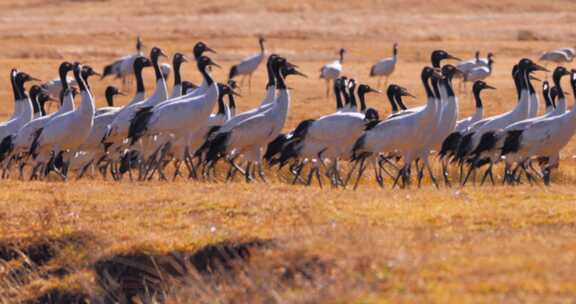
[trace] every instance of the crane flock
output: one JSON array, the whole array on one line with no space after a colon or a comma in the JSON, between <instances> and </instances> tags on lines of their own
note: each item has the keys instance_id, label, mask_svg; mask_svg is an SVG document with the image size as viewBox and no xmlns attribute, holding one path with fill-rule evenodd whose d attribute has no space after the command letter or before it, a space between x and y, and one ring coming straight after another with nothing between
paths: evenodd
<instances>
[{"instance_id":1,"label":"crane flock","mask_svg":"<svg viewBox=\"0 0 576 304\"><path fill-rule=\"evenodd\" d=\"M413 170L419 187L426 174L436 187L476 182L477 171L484 169L480 182L496 184L493 169L502 163L502 184L515 185L523 182L550 184L552 173L558 166L561 152L576 132L576 110L568 107L561 80L567 76L576 99L576 69L569 70L559 64L571 62L576 54L570 47L543 53L539 61L560 65L552 71L552 81L542 81L543 112L539 114L540 98L534 85L536 72L548 72L547 68L527 58L520 58L510 71L516 89L515 106L507 112L491 116L484 114L482 91L497 89L486 82L493 71L494 56L491 52L483 59L478 51L473 59L462 60L443 50L431 52L430 65L422 67L419 79L426 95L421 106L408 108L402 100L407 97L415 98L405 87L389 82L398 64L398 43L393 44L391 57L381 59L370 68L369 76L378 78L377 88L343 75L345 48L338 50L339 58L320 69L320 77L326 81L326 95L333 93L336 105L333 112L301 121L294 130L285 131L292 98L288 84L292 77L306 77L295 64L279 54L266 54L263 37L259 37L260 52L230 67L227 81L221 83L212 76L211 69L220 67L207 53L217 53L204 42L197 42L192 50L193 61L182 53L174 53L171 67L159 61L167 55L158 47L151 47L148 58L144 55L142 41L138 36L136 53L122 57L104 67L102 75L87 64L64 62L58 67L58 78L26 89L24 84L38 80L24 72L12 68L10 75L15 107L9 119L0 123L0 163L3 179L17 174L19 179L42 180L53 174L65 180L73 176L83 178L89 172L118 180L140 180L188 178L208 181L216 179L220 168L226 167L226 181L232 181L239 174L248 182L259 180L267 183L267 171L277 170L293 184L322 184L324 175L333 187L358 187L368 168L379 186L404 187L411 186ZM237 85L233 79L238 76L251 78L261 64L265 64L267 79L264 97L258 106L240 113L236 113ZM136 92L125 106L114 105L114 97L125 94L112 85L105 90L107 106L96 109L90 81L94 75L103 79L109 75L121 79L124 84L134 78ZM456 79L472 83L472 96L475 110L469 117L459 117L459 99L453 85ZM391 114L384 116L368 104L368 97L384 94L390 103ZM181 68L193 66L203 78L200 86L182 79ZM155 88L147 95L142 73L149 66L154 70ZM48 114L44 106L51 100L60 101L57 111ZM439 163L441 180L437 180L433 163L436 159ZM171 92L166 81L171 69L174 76ZM379 90L381 77L385 77L384 92ZM169 177L166 169L170 164L174 167Z\"/></svg>"}]
</instances>

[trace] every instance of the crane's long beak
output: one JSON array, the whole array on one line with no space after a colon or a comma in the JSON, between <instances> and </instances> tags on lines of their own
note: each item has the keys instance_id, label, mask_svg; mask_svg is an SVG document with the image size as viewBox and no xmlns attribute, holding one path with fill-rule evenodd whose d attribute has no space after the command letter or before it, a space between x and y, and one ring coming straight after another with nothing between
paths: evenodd
<instances>
[{"instance_id":1,"label":"crane's long beak","mask_svg":"<svg viewBox=\"0 0 576 304\"><path fill-rule=\"evenodd\" d=\"M490 85L486 84L485 87L487 89L497 90L496 89L496 88Z\"/></svg>"},{"instance_id":2,"label":"crane's long beak","mask_svg":"<svg viewBox=\"0 0 576 304\"><path fill-rule=\"evenodd\" d=\"M530 80L541 82L541 79L538 78L531 75L529 76Z\"/></svg>"},{"instance_id":3,"label":"crane's long beak","mask_svg":"<svg viewBox=\"0 0 576 304\"><path fill-rule=\"evenodd\" d=\"M210 52L216 54L218 53L213 49L209 47L206 47L205 50L205 52Z\"/></svg>"},{"instance_id":4,"label":"crane's long beak","mask_svg":"<svg viewBox=\"0 0 576 304\"><path fill-rule=\"evenodd\" d=\"M34 81L41 82L41 80L37 78L33 77L30 76L29 79L30 77L30 81Z\"/></svg>"},{"instance_id":5,"label":"crane's long beak","mask_svg":"<svg viewBox=\"0 0 576 304\"><path fill-rule=\"evenodd\" d=\"M297 75L298 75L302 77L307 78L309 77L305 74L295 69L294 70L294 74Z\"/></svg>"},{"instance_id":6,"label":"crane's long beak","mask_svg":"<svg viewBox=\"0 0 576 304\"><path fill-rule=\"evenodd\" d=\"M208 65L213 66L217 68L221 68L221 66L216 63L212 62Z\"/></svg>"},{"instance_id":7,"label":"crane's long beak","mask_svg":"<svg viewBox=\"0 0 576 304\"><path fill-rule=\"evenodd\" d=\"M459 61L463 60L459 58L450 54L448 54L447 59L451 59Z\"/></svg>"},{"instance_id":8,"label":"crane's long beak","mask_svg":"<svg viewBox=\"0 0 576 304\"><path fill-rule=\"evenodd\" d=\"M549 70L542 66L538 64L534 63L532 64L533 68L537 71L541 71L550 72Z\"/></svg>"},{"instance_id":9,"label":"crane's long beak","mask_svg":"<svg viewBox=\"0 0 576 304\"><path fill-rule=\"evenodd\" d=\"M402 96L405 96L410 97L415 99L416 97L407 91L403 91L402 94Z\"/></svg>"}]
</instances>

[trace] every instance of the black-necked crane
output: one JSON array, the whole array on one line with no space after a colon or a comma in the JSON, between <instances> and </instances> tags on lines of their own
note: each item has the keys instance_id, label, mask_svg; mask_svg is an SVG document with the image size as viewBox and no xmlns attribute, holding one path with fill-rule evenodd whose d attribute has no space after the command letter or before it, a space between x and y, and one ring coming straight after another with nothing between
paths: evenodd
<instances>
[{"instance_id":1,"label":"black-necked crane","mask_svg":"<svg viewBox=\"0 0 576 304\"><path fill-rule=\"evenodd\" d=\"M54 161L62 153L66 154L61 156L66 164L69 159L86 139L90 133L93 125L95 109L94 99L87 82L87 77L82 75L82 65L76 63L73 70L75 79L79 86L81 101L79 107L55 118L46 123L37 136L30 149L32 154L38 159L38 163L34 169L34 174L40 167L40 165L48 165L50 160ZM65 179L66 177L66 168L60 175ZM46 172L50 169L48 166Z\"/></svg>"},{"instance_id":2,"label":"black-necked crane","mask_svg":"<svg viewBox=\"0 0 576 304\"><path fill-rule=\"evenodd\" d=\"M242 76L240 86L242 86L244 81L245 77L248 77L248 81L249 91L251 88L251 81L252 75L257 69L266 56L266 51L264 45L265 40L263 36L260 36L258 42L259 40L260 51L258 54L248 57L244 59L239 63L232 66L230 70L228 79L230 80L238 76Z\"/></svg>"},{"instance_id":3,"label":"black-necked crane","mask_svg":"<svg viewBox=\"0 0 576 304\"><path fill-rule=\"evenodd\" d=\"M346 51L343 47L339 51L339 59L329 63L323 66L320 70L320 78L325 79L326 83L326 96L328 97L330 94L330 81L332 81L339 77L342 71L343 67L344 55Z\"/></svg>"},{"instance_id":4,"label":"black-necked crane","mask_svg":"<svg viewBox=\"0 0 576 304\"><path fill-rule=\"evenodd\" d=\"M533 157L543 157L547 159L546 164L543 170L543 175L545 184L549 184L551 179L551 172L553 168L557 166L559 159L559 153L568 143L573 136L576 130L576 102L574 108L563 114L540 120L531 125L525 129L507 132L505 142L500 155L509 157L514 154L516 159L525 159ZM576 70L571 70L570 77L573 93L576 93Z\"/></svg>"},{"instance_id":5,"label":"black-necked crane","mask_svg":"<svg viewBox=\"0 0 576 304\"><path fill-rule=\"evenodd\" d=\"M127 83L129 76L133 75L133 71L134 60L139 56L143 56L143 44L140 37L138 35L136 43L136 53L119 58L115 60L110 64L105 66L102 73L102 79L108 76L112 76L122 79L123 86Z\"/></svg>"},{"instance_id":6,"label":"black-necked crane","mask_svg":"<svg viewBox=\"0 0 576 304\"><path fill-rule=\"evenodd\" d=\"M377 89L381 88L380 87L380 83L383 76L385 80L384 86L386 86L388 82L389 78L395 70L398 58L398 43L393 43L393 56L379 60L378 62L371 67L370 72L370 77L378 77Z\"/></svg>"}]
</instances>

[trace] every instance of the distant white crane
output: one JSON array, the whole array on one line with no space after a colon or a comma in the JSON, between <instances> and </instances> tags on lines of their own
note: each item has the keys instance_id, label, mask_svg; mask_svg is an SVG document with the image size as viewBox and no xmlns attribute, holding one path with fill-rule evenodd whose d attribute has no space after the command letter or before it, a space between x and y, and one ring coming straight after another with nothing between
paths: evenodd
<instances>
[{"instance_id":1,"label":"distant white crane","mask_svg":"<svg viewBox=\"0 0 576 304\"><path fill-rule=\"evenodd\" d=\"M241 75L242 79L240 85L241 86L243 85L244 79L248 75L248 81L249 91L251 88L251 81L252 75L256 70L266 56L266 51L264 45L265 40L263 36L259 36L260 53L246 58L239 63L231 67L229 74L229 80L230 80L237 76Z\"/></svg>"},{"instance_id":2,"label":"distant white crane","mask_svg":"<svg viewBox=\"0 0 576 304\"><path fill-rule=\"evenodd\" d=\"M104 78L108 76L112 76L122 79L123 85L126 85L129 76L133 74L133 64L135 59L139 56L143 56L143 45L140 37L138 35L136 45L136 53L119 58L110 64L104 67L101 78Z\"/></svg>"},{"instance_id":3,"label":"distant white crane","mask_svg":"<svg viewBox=\"0 0 576 304\"><path fill-rule=\"evenodd\" d=\"M321 68L320 73L320 78L325 79L326 83L326 96L328 97L330 94L330 81L333 81L340 76L343 66L342 66L344 59L344 53L346 52L344 48L339 49L339 59L325 65Z\"/></svg>"},{"instance_id":4,"label":"distant white crane","mask_svg":"<svg viewBox=\"0 0 576 304\"><path fill-rule=\"evenodd\" d=\"M378 77L377 89L380 89L380 84L382 77L385 77L385 81L384 86L386 86L389 78L392 74L394 72L398 57L398 43L393 43L393 55L394 56L382 59L372 66L370 72L370 77Z\"/></svg>"}]
</instances>

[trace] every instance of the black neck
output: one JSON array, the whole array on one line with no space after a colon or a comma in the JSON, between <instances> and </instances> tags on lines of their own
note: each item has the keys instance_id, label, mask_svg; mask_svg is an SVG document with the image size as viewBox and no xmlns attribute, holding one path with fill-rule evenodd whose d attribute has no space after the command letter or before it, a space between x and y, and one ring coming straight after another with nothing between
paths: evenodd
<instances>
[{"instance_id":1,"label":"black neck","mask_svg":"<svg viewBox=\"0 0 576 304\"><path fill-rule=\"evenodd\" d=\"M275 79L273 70L272 65L270 60L267 65L267 73L268 81L266 85L266 89L267 89L275 85Z\"/></svg>"},{"instance_id":2,"label":"black neck","mask_svg":"<svg viewBox=\"0 0 576 304\"><path fill-rule=\"evenodd\" d=\"M396 94L395 99L396 103L402 111L403 110L407 110L407 108L405 104L403 103L402 96L401 94Z\"/></svg>"},{"instance_id":3,"label":"black neck","mask_svg":"<svg viewBox=\"0 0 576 304\"><path fill-rule=\"evenodd\" d=\"M218 101L218 114L224 115L226 111L225 112L224 95L222 90L219 90Z\"/></svg>"},{"instance_id":4,"label":"black neck","mask_svg":"<svg viewBox=\"0 0 576 304\"><path fill-rule=\"evenodd\" d=\"M516 75L513 77L517 95L517 99L520 99L521 95L521 89L522 91L524 81L523 80L523 72L522 72L519 70L518 70Z\"/></svg>"},{"instance_id":5,"label":"black neck","mask_svg":"<svg viewBox=\"0 0 576 304\"><path fill-rule=\"evenodd\" d=\"M350 105L354 108L358 107L357 106L356 97L354 90L355 87L351 87L349 91L350 101Z\"/></svg>"},{"instance_id":6,"label":"black neck","mask_svg":"<svg viewBox=\"0 0 576 304\"><path fill-rule=\"evenodd\" d=\"M67 70L61 70L60 72L59 70L59 75L61 83L62 91L66 91L69 88L67 80Z\"/></svg>"},{"instance_id":7,"label":"black neck","mask_svg":"<svg viewBox=\"0 0 576 304\"><path fill-rule=\"evenodd\" d=\"M43 102L39 102L40 109L42 116L45 116L47 114L45 109L45 105L46 101L41 101Z\"/></svg>"},{"instance_id":8,"label":"black neck","mask_svg":"<svg viewBox=\"0 0 576 304\"><path fill-rule=\"evenodd\" d=\"M345 88L341 89L343 88L340 89L341 94L344 98L345 105L350 105L351 103L350 97L347 90ZM344 86L348 86L347 85L344 81Z\"/></svg>"},{"instance_id":9,"label":"black neck","mask_svg":"<svg viewBox=\"0 0 576 304\"><path fill-rule=\"evenodd\" d=\"M554 84L557 89L557 97L558 99L563 98L565 98L565 95L563 90L561 86L561 79L562 75L558 74L555 74L553 78L553 80ZM572 80L571 81L572 83Z\"/></svg>"},{"instance_id":10,"label":"black neck","mask_svg":"<svg viewBox=\"0 0 576 304\"><path fill-rule=\"evenodd\" d=\"M392 109L393 114L394 113L398 112L398 107L394 99L395 99L395 94L393 90L388 90L387 92L387 96Z\"/></svg>"},{"instance_id":11,"label":"black neck","mask_svg":"<svg viewBox=\"0 0 576 304\"><path fill-rule=\"evenodd\" d=\"M17 79L16 83L18 92L19 99L24 99L28 97L28 95L24 87L24 81L21 79Z\"/></svg>"},{"instance_id":12,"label":"black neck","mask_svg":"<svg viewBox=\"0 0 576 304\"><path fill-rule=\"evenodd\" d=\"M178 60L174 60L173 64L174 68L174 86L181 85L181 77L180 70L182 62L183 61Z\"/></svg>"},{"instance_id":13,"label":"black neck","mask_svg":"<svg viewBox=\"0 0 576 304\"><path fill-rule=\"evenodd\" d=\"M209 86L213 84L213 80L211 76L210 75L207 70L208 70L208 66L204 66L204 67L200 69L200 73L204 76L203 77L207 84Z\"/></svg>"},{"instance_id":14,"label":"black neck","mask_svg":"<svg viewBox=\"0 0 576 304\"><path fill-rule=\"evenodd\" d=\"M91 90L91 88L88 81L89 77L90 77L87 71L85 70L84 69L81 73L81 77L85 80L85 84L88 89Z\"/></svg>"},{"instance_id":15,"label":"black neck","mask_svg":"<svg viewBox=\"0 0 576 304\"><path fill-rule=\"evenodd\" d=\"M278 68L276 68L274 72L276 80L278 90L286 90L286 85L283 77L281 72L280 71L280 67Z\"/></svg>"},{"instance_id":16,"label":"black neck","mask_svg":"<svg viewBox=\"0 0 576 304\"><path fill-rule=\"evenodd\" d=\"M434 94L431 88L430 89L430 85L428 81L428 80L430 77L423 75L421 78L421 80L425 89L426 94L427 98L434 98Z\"/></svg>"},{"instance_id":17,"label":"black neck","mask_svg":"<svg viewBox=\"0 0 576 304\"><path fill-rule=\"evenodd\" d=\"M31 100L33 108L33 113L36 114L40 113L41 112L40 107L39 100L38 102L39 96L40 95L37 95L33 97L35 98L31 98Z\"/></svg>"},{"instance_id":18,"label":"black neck","mask_svg":"<svg viewBox=\"0 0 576 304\"><path fill-rule=\"evenodd\" d=\"M360 108L361 112L365 112L366 109L365 96L366 93L364 92L359 92L358 97L359 95L360 105L361 106Z\"/></svg>"},{"instance_id":19,"label":"black neck","mask_svg":"<svg viewBox=\"0 0 576 304\"><path fill-rule=\"evenodd\" d=\"M342 108L343 108L341 92L340 87L337 83L334 83L334 88L333 86L336 103L336 109L338 110Z\"/></svg>"},{"instance_id":20,"label":"black neck","mask_svg":"<svg viewBox=\"0 0 576 304\"><path fill-rule=\"evenodd\" d=\"M106 98L107 104L109 107L113 107L114 105L113 99L114 97L114 93L110 92L106 92Z\"/></svg>"},{"instance_id":21,"label":"black neck","mask_svg":"<svg viewBox=\"0 0 576 304\"><path fill-rule=\"evenodd\" d=\"M142 74L142 67L140 67L135 69L136 87L136 94L145 92L145 89Z\"/></svg>"},{"instance_id":22,"label":"black neck","mask_svg":"<svg viewBox=\"0 0 576 304\"><path fill-rule=\"evenodd\" d=\"M530 94L535 94L535 90L533 86L530 78L529 73L526 73L526 83L528 87Z\"/></svg>"},{"instance_id":23,"label":"black neck","mask_svg":"<svg viewBox=\"0 0 576 304\"><path fill-rule=\"evenodd\" d=\"M455 95L452 86L451 79L448 77L443 80L443 83L445 87L447 92L447 96L450 97L454 97Z\"/></svg>"},{"instance_id":24,"label":"black neck","mask_svg":"<svg viewBox=\"0 0 576 304\"><path fill-rule=\"evenodd\" d=\"M483 106L480 93L482 92L480 91L482 90L478 89L473 91L474 95L475 104L476 108L483 108Z\"/></svg>"},{"instance_id":25,"label":"black neck","mask_svg":"<svg viewBox=\"0 0 576 304\"><path fill-rule=\"evenodd\" d=\"M229 102L229 106L230 110L232 110L236 108L235 99L234 95L231 93L228 94Z\"/></svg>"},{"instance_id":26,"label":"black neck","mask_svg":"<svg viewBox=\"0 0 576 304\"><path fill-rule=\"evenodd\" d=\"M160 67L158 63L158 55L156 54L155 53L152 57L152 61L155 73L156 82L162 79L163 79L163 75L161 71Z\"/></svg>"},{"instance_id":27,"label":"black neck","mask_svg":"<svg viewBox=\"0 0 576 304\"><path fill-rule=\"evenodd\" d=\"M434 95L437 99L439 99L441 98L439 88L439 82L440 82L437 78L433 78L431 82L432 83L432 87Z\"/></svg>"},{"instance_id":28,"label":"black neck","mask_svg":"<svg viewBox=\"0 0 576 304\"><path fill-rule=\"evenodd\" d=\"M553 106L553 104L550 92L549 86L545 85L545 87L542 92L543 93L543 97L545 102L545 105L548 109L548 107Z\"/></svg>"},{"instance_id":29,"label":"black neck","mask_svg":"<svg viewBox=\"0 0 576 304\"><path fill-rule=\"evenodd\" d=\"M431 59L432 66L435 68L440 68L442 58L441 60L439 57L440 56L435 56L433 55Z\"/></svg>"},{"instance_id":30,"label":"black neck","mask_svg":"<svg viewBox=\"0 0 576 304\"><path fill-rule=\"evenodd\" d=\"M80 71L78 69L74 69L74 75L75 79L78 84L80 91L87 91L87 88L85 84L84 79L82 79Z\"/></svg>"}]
</instances>

